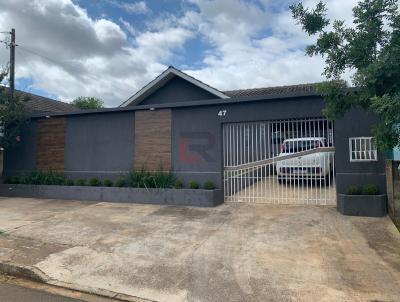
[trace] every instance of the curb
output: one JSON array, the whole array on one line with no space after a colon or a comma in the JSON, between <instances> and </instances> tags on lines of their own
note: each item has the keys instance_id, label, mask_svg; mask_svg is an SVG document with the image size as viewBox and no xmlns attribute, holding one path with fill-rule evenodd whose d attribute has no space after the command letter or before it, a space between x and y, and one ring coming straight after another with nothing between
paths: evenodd
<instances>
[{"instance_id":1,"label":"curb","mask_svg":"<svg viewBox=\"0 0 400 302\"><path fill-rule=\"evenodd\" d=\"M146 299L115 292L109 290L84 286L79 285L56 280L49 277L43 272L35 267L18 265L14 263L10 262L0 262L0 273L11 276L19 278L27 279L36 282L43 283L54 286L84 293L91 294L107 298L115 299L120 301L131 302L157 302L155 301Z\"/></svg>"},{"instance_id":2,"label":"curb","mask_svg":"<svg viewBox=\"0 0 400 302\"><path fill-rule=\"evenodd\" d=\"M10 276L22 278L31 280L36 282L47 283L50 279L49 277L39 270L33 267L24 266L20 266L10 262L0 262L0 272Z\"/></svg>"}]
</instances>

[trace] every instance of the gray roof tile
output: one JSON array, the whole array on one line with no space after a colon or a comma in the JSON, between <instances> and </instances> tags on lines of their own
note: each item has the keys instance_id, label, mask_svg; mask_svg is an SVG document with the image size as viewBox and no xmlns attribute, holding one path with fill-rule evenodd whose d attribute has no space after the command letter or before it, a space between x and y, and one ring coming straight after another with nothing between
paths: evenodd
<instances>
[{"instance_id":1,"label":"gray roof tile","mask_svg":"<svg viewBox=\"0 0 400 302\"><path fill-rule=\"evenodd\" d=\"M277 96L281 95L285 97L296 96L300 94L313 94L313 93L317 94L316 87L317 83L312 83L308 84L303 84L293 85L281 86L262 88L244 89L227 91L223 91L223 93L232 98L243 97L268 96L272 95Z\"/></svg>"},{"instance_id":2,"label":"gray roof tile","mask_svg":"<svg viewBox=\"0 0 400 302\"><path fill-rule=\"evenodd\" d=\"M27 99L25 105L26 110L31 113L57 112L58 113L79 111L80 109L71 104L70 104L52 99L34 94L27 92L19 90L15 90L15 95L18 97L25 98ZM6 92L9 88L5 88Z\"/></svg>"}]
</instances>

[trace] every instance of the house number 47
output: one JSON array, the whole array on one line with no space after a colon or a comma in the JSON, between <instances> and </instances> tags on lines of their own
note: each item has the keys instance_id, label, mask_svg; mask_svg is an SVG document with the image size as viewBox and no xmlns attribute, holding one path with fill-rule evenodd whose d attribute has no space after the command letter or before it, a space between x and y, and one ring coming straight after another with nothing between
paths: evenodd
<instances>
[{"instance_id":1,"label":"house number 47","mask_svg":"<svg viewBox=\"0 0 400 302\"><path fill-rule=\"evenodd\" d=\"M227 110L221 110L218 112L218 116L226 116L227 112Z\"/></svg>"}]
</instances>

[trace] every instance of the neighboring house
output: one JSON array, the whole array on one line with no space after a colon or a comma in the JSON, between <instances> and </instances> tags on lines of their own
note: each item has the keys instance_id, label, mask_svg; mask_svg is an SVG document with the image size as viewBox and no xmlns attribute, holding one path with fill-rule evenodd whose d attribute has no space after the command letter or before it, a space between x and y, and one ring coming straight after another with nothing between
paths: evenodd
<instances>
[{"instance_id":1,"label":"neighboring house","mask_svg":"<svg viewBox=\"0 0 400 302\"><path fill-rule=\"evenodd\" d=\"M72 105L67 103L48 98L27 92L19 90L15 90L15 96L26 99L25 106L26 111L30 114L39 113L54 113L69 112L78 111L79 109ZM1 148L0 153L0 162L1 160L0 169L0 175L3 169L3 151ZM6 92L8 92L8 88L5 88Z\"/></svg>"},{"instance_id":2,"label":"neighboring house","mask_svg":"<svg viewBox=\"0 0 400 302\"><path fill-rule=\"evenodd\" d=\"M97 177L113 179L134 169L161 170L170 171L186 185L193 180L201 184L208 179L224 191L226 201L279 203L288 204L336 204L336 193L346 193L349 185L377 184L381 192L386 192L384 158L376 149L370 127L378 118L355 108L336 121L327 121L322 112L325 107L325 102L315 89L315 84L309 84L227 91L220 91L174 68L170 67L117 108L47 114L33 113L31 126L24 133L27 139L5 154L5 171L7 175L19 174L35 170L59 170L72 179Z\"/></svg>"},{"instance_id":3,"label":"neighboring house","mask_svg":"<svg viewBox=\"0 0 400 302\"><path fill-rule=\"evenodd\" d=\"M58 113L63 112L67 112L78 111L79 109L73 105L68 103L63 102L52 99L27 92L22 91L16 89L15 94L17 97L26 98L25 106L28 112L33 113L47 112L51 113L58 112Z\"/></svg>"}]
</instances>

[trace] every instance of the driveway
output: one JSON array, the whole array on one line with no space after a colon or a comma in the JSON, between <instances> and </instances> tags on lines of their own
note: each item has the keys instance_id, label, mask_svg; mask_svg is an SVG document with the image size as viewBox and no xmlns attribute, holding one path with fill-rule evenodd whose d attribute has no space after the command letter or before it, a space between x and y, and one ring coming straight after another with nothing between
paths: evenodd
<instances>
[{"instance_id":1,"label":"driveway","mask_svg":"<svg viewBox=\"0 0 400 302\"><path fill-rule=\"evenodd\" d=\"M198 208L163 206L99 203L86 203L71 201L7 198L0 199L0 261L17 261L39 269L52 279L87 287L99 288L155 301L400 301L400 236L389 218L366 218L341 216L334 207L302 206L279 206L255 204L225 204L216 208Z\"/></svg>"}]
</instances>

